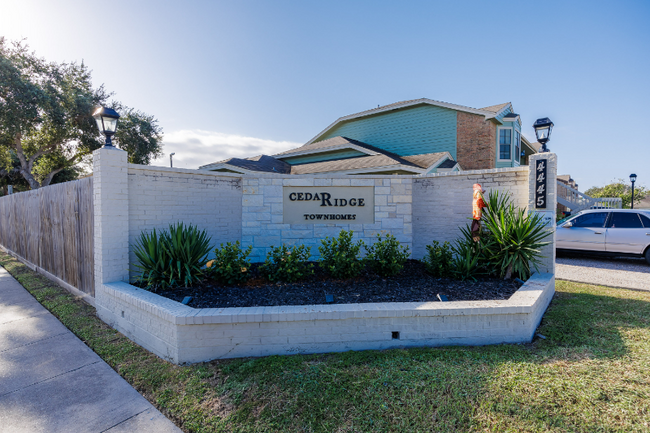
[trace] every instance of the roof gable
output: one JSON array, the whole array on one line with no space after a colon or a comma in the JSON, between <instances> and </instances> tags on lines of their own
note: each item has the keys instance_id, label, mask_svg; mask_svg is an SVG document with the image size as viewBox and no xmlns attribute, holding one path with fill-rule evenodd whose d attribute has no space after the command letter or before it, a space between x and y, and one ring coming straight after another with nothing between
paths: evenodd
<instances>
[{"instance_id":1,"label":"roof gable","mask_svg":"<svg viewBox=\"0 0 650 433\"><path fill-rule=\"evenodd\" d=\"M364 154L371 155L377 154L378 149L374 148L374 147L356 140L345 137L338 136L329 139L313 143L308 143L300 147L273 155L275 158L282 159L298 156L330 152L335 150L350 149L358 151Z\"/></svg>"},{"instance_id":2,"label":"roof gable","mask_svg":"<svg viewBox=\"0 0 650 433\"><path fill-rule=\"evenodd\" d=\"M483 115L487 119L495 118L509 107L511 107L511 103L506 103L478 109L450 103L428 99L429 98L421 98L410 100L397 102L376 108L356 113L341 117L331 124L308 142L307 144L315 143L329 131L338 125L344 122L364 117L371 116L388 112L421 105L429 105L459 111L467 112L473 114Z\"/></svg>"}]
</instances>

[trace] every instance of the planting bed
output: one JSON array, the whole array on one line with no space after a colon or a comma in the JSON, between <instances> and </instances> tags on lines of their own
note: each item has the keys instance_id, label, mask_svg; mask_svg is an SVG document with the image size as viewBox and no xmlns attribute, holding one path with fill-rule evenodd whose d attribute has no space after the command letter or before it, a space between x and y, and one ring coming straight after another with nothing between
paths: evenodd
<instances>
[{"instance_id":1,"label":"planting bed","mask_svg":"<svg viewBox=\"0 0 650 433\"><path fill-rule=\"evenodd\" d=\"M295 283L270 283L261 277L258 263L252 266L250 279L244 284L237 286L220 284L215 281L207 281L195 287L183 288L160 292L161 296L181 302L187 295L193 297L188 306L197 308L257 307L266 306L307 305L326 304L326 295L333 295L333 304L383 303L388 302L438 302L438 294L445 295L449 301L506 300L521 287L521 284L511 280L481 278L476 281L469 280L463 281L433 277L426 272L422 263L416 260L409 260L400 274L393 277L383 278L367 270L357 278L345 280L331 279L321 267L314 263L314 275Z\"/></svg>"}]
</instances>

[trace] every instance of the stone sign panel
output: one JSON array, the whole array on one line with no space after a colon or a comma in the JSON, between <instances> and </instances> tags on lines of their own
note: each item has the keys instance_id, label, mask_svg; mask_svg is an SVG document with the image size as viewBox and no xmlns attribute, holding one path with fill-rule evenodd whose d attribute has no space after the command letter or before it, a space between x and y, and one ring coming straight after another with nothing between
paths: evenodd
<instances>
[{"instance_id":1,"label":"stone sign panel","mask_svg":"<svg viewBox=\"0 0 650 433\"><path fill-rule=\"evenodd\" d=\"M374 203L374 187L304 187L284 186L283 191L283 224L330 224L334 223L355 224L371 224L375 222Z\"/></svg>"}]
</instances>

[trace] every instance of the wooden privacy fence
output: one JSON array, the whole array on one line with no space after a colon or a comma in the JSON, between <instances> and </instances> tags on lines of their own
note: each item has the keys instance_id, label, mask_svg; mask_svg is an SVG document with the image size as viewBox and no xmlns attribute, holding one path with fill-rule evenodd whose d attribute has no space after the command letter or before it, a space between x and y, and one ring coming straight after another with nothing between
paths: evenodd
<instances>
[{"instance_id":1,"label":"wooden privacy fence","mask_svg":"<svg viewBox=\"0 0 650 433\"><path fill-rule=\"evenodd\" d=\"M93 186L92 176L80 180L53 185L31 191L0 197L0 244L26 261L51 274L66 283L89 295L94 296Z\"/></svg>"}]
</instances>

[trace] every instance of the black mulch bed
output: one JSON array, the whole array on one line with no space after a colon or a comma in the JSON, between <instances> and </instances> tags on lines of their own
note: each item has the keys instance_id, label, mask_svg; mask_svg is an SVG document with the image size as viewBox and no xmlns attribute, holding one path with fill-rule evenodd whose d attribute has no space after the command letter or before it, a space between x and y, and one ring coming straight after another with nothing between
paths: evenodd
<instances>
[{"instance_id":1,"label":"black mulch bed","mask_svg":"<svg viewBox=\"0 0 650 433\"><path fill-rule=\"evenodd\" d=\"M384 278L378 276L370 271L365 271L359 277L348 280L336 280L329 277L318 265L314 264L314 275L298 283L270 283L260 277L258 263L251 266L251 279L246 283L239 286L226 286L213 281L206 281L197 287L182 288L158 293L163 296L180 302L187 296L191 296L192 300L188 305L195 308L212 308L327 304L325 295L333 295L335 304L394 302L424 302L439 301L437 294L445 295L449 301L474 300L506 300L522 285L512 280L487 278L476 281L461 281L433 277L426 273L422 263L415 260L409 260L400 274L394 277Z\"/></svg>"}]
</instances>

